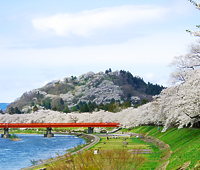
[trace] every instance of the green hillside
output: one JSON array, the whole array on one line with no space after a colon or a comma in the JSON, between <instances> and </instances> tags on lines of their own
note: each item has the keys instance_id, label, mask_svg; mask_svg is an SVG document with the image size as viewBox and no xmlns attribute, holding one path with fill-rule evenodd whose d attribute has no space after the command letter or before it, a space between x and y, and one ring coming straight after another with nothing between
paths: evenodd
<instances>
[{"instance_id":1,"label":"green hillside","mask_svg":"<svg viewBox=\"0 0 200 170\"><path fill-rule=\"evenodd\" d=\"M162 128L162 126L159 130L159 132L157 127L156 127L143 126L132 129L131 132L140 133L145 133L150 136L154 137L164 142L170 146L172 153L169 159L169 163L166 169L168 170L179 169L200 169L200 129L188 128L176 129L178 128L171 128L169 129L165 132L161 132Z\"/></svg>"}]
</instances>

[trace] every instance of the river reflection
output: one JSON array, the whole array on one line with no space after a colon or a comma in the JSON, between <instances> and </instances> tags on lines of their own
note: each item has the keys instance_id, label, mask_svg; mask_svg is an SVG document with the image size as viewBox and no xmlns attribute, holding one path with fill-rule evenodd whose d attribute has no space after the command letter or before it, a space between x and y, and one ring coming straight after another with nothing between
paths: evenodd
<instances>
[{"instance_id":1,"label":"river reflection","mask_svg":"<svg viewBox=\"0 0 200 170\"><path fill-rule=\"evenodd\" d=\"M0 170L17 170L26 167L31 166L33 160L38 160L42 159L42 160L50 158L55 157L59 154L59 155L63 155L66 151L66 150L85 143L84 139L69 135L56 135L55 133L55 137L51 138L46 138L45 139L43 135L23 134L19 134L18 137L23 139L20 141L11 141L10 139L0 138Z\"/></svg>"}]
</instances>

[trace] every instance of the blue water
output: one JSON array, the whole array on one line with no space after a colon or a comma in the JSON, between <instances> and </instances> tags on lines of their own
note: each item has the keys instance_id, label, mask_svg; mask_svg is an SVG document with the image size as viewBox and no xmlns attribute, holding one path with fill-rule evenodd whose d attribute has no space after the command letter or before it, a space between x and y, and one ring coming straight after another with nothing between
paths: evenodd
<instances>
[{"instance_id":1,"label":"blue water","mask_svg":"<svg viewBox=\"0 0 200 170\"><path fill-rule=\"evenodd\" d=\"M0 103L0 109L4 110L2 111L6 110L6 109L9 104L10 103Z\"/></svg>"},{"instance_id":2,"label":"blue water","mask_svg":"<svg viewBox=\"0 0 200 170\"><path fill-rule=\"evenodd\" d=\"M42 135L24 134L19 134L18 137L23 139L20 141L11 141L10 139L0 138L0 170L18 170L32 165L32 160L37 161L41 159L43 160L46 159L50 158L55 157L58 155L62 155L67 152L66 151L66 150L85 143L85 140L81 138L75 137L77 136L63 135L55 135L55 137L51 138L46 138Z\"/></svg>"}]
</instances>

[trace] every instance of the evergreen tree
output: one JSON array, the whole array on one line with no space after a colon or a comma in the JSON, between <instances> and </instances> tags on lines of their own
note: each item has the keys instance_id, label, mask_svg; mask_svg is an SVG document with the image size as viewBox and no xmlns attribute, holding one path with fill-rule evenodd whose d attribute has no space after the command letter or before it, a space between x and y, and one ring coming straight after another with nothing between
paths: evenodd
<instances>
[{"instance_id":1,"label":"evergreen tree","mask_svg":"<svg viewBox=\"0 0 200 170\"><path fill-rule=\"evenodd\" d=\"M116 102L114 98L112 98L110 102L110 105L112 105Z\"/></svg>"},{"instance_id":2,"label":"evergreen tree","mask_svg":"<svg viewBox=\"0 0 200 170\"><path fill-rule=\"evenodd\" d=\"M80 101L77 108L79 107L79 111L80 113L83 112L89 112L89 109L87 103L85 102ZM84 109L84 107L85 107L85 108Z\"/></svg>"},{"instance_id":3,"label":"evergreen tree","mask_svg":"<svg viewBox=\"0 0 200 170\"><path fill-rule=\"evenodd\" d=\"M32 112L38 111L38 108L35 104L32 110L34 111Z\"/></svg>"},{"instance_id":4,"label":"evergreen tree","mask_svg":"<svg viewBox=\"0 0 200 170\"><path fill-rule=\"evenodd\" d=\"M45 105L46 107L46 109L51 109L51 101L49 100L47 100Z\"/></svg>"},{"instance_id":5,"label":"evergreen tree","mask_svg":"<svg viewBox=\"0 0 200 170\"><path fill-rule=\"evenodd\" d=\"M9 114L14 114L15 112L14 113L14 108L12 107L10 107L8 111Z\"/></svg>"},{"instance_id":6,"label":"evergreen tree","mask_svg":"<svg viewBox=\"0 0 200 170\"><path fill-rule=\"evenodd\" d=\"M30 104L31 107L35 105L35 104L32 100Z\"/></svg>"},{"instance_id":7,"label":"evergreen tree","mask_svg":"<svg viewBox=\"0 0 200 170\"><path fill-rule=\"evenodd\" d=\"M104 109L102 110L108 111L109 107L109 104L107 102L104 106Z\"/></svg>"},{"instance_id":8,"label":"evergreen tree","mask_svg":"<svg viewBox=\"0 0 200 170\"><path fill-rule=\"evenodd\" d=\"M81 107L82 109L84 104L82 101L80 101L77 106L77 107L80 111Z\"/></svg>"},{"instance_id":9,"label":"evergreen tree","mask_svg":"<svg viewBox=\"0 0 200 170\"><path fill-rule=\"evenodd\" d=\"M61 103L59 104L64 105L64 101L61 97L60 102Z\"/></svg>"},{"instance_id":10,"label":"evergreen tree","mask_svg":"<svg viewBox=\"0 0 200 170\"><path fill-rule=\"evenodd\" d=\"M62 111L65 113L70 113L71 112L68 106L66 105L65 109Z\"/></svg>"},{"instance_id":11,"label":"evergreen tree","mask_svg":"<svg viewBox=\"0 0 200 170\"><path fill-rule=\"evenodd\" d=\"M164 88L165 87L155 84L154 86L152 83L148 82L147 87L145 91L146 94L152 95L156 95L160 94L160 93Z\"/></svg>"},{"instance_id":12,"label":"evergreen tree","mask_svg":"<svg viewBox=\"0 0 200 170\"><path fill-rule=\"evenodd\" d=\"M121 111L121 108L119 107L119 103L118 103L115 101L112 105L110 102L109 106L108 111L111 112L115 113Z\"/></svg>"},{"instance_id":13,"label":"evergreen tree","mask_svg":"<svg viewBox=\"0 0 200 170\"><path fill-rule=\"evenodd\" d=\"M125 106L128 108L129 107L131 107L131 102L132 101L128 100Z\"/></svg>"},{"instance_id":14,"label":"evergreen tree","mask_svg":"<svg viewBox=\"0 0 200 170\"><path fill-rule=\"evenodd\" d=\"M97 108L99 106L95 103L97 102L93 102L94 107Z\"/></svg>"},{"instance_id":15,"label":"evergreen tree","mask_svg":"<svg viewBox=\"0 0 200 170\"><path fill-rule=\"evenodd\" d=\"M43 106L47 109L51 109L51 100L52 99L48 98L44 100L42 100L42 106Z\"/></svg>"},{"instance_id":16,"label":"evergreen tree","mask_svg":"<svg viewBox=\"0 0 200 170\"><path fill-rule=\"evenodd\" d=\"M115 102L113 105L114 108L113 112L116 113L121 111L121 106L120 108L119 103Z\"/></svg>"},{"instance_id":17,"label":"evergreen tree","mask_svg":"<svg viewBox=\"0 0 200 170\"><path fill-rule=\"evenodd\" d=\"M19 107L15 107L14 109L14 113L17 114L21 114L21 111L17 108Z\"/></svg>"},{"instance_id":18,"label":"evergreen tree","mask_svg":"<svg viewBox=\"0 0 200 170\"><path fill-rule=\"evenodd\" d=\"M60 97L60 101L59 104L55 107L57 107L57 111L61 111L65 108L63 99L61 98Z\"/></svg>"},{"instance_id":19,"label":"evergreen tree","mask_svg":"<svg viewBox=\"0 0 200 170\"><path fill-rule=\"evenodd\" d=\"M58 110L56 106L52 107L52 110L57 111Z\"/></svg>"},{"instance_id":20,"label":"evergreen tree","mask_svg":"<svg viewBox=\"0 0 200 170\"><path fill-rule=\"evenodd\" d=\"M141 105L145 104L149 102L148 99L142 99L141 103L139 104Z\"/></svg>"},{"instance_id":21,"label":"evergreen tree","mask_svg":"<svg viewBox=\"0 0 200 170\"><path fill-rule=\"evenodd\" d=\"M104 110L104 104L102 103L100 103L98 107L98 110Z\"/></svg>"},{"instance_id":22,"label":"evergreen tree","mask_svg":"<svg viewBox=\"0 0 200 170\"><path fill-rule=\"evenodd\" d=\"M89 111L90 113L94 111L95 110L95 106L94 103L90 103L92 104L88 105L89 107Z\"/></svg>"},{"instance_id":23,"label":"evergreen tree","mask_svg":"<svg viewBox=\"0 0 200 170\"><path fill-rule=\"evenodd\" d=\"M123 109L130 107L131 107L131 101L129 99L128 101L126 100L121 104L121 107L125 108Z\"/></svg>"},{"instance_id":24,"label":"evergreen tree","mask_svg":"<svg viewBox=\"0 0 200 170\"><path fill-rule=\"evenodd\" d=\"M75 112L79 110L78 109L77 106L73 106L71 110L71 112Z\"/></svg>"},{"instance_id":25,"label":"evergreen tree","mask_svg":"<svg viewBox=\"0 0 200 170\"><path fill-rule=\"evenodd\" d=\"M89 109L87 104L85 103L82 109L82 112L89 112Z\"/></svg>"},{"instance_id":26,"label":"evergreen tree","mask_svg":"<svg viewBox=\"0 0 200 170\"><path fill-rule=\"evenodd\" d=\"M110 104L108 110L110 112L114 112L115 106L114 108L114 104Z\"/></svg>"}]
</instances>

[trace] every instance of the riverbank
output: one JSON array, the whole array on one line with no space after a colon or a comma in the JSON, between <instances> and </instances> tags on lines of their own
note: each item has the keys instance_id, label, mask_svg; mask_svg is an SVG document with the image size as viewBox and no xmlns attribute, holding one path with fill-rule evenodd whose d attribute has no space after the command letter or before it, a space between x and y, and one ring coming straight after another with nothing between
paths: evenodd
<instances>
[{"instance_id":1,"label":"riverbank","mask_svg":"<svg viewBox=\"0 0 200 170\"><path fill-rule=\"evenodd\" d=\"M12 141L8 138L1 138L0 141L1 145L0 150L0 158L1 162L0 169L13 170L18 170L22 168L28 167L34 164L50 158L54 158L60 155L64 155L65 154L67 149L75 147L79 145L85 144L85 140L81 138L79 138L75 136L61 135L55 134L55 137L51 138L45 138L44 135L32 134L17 134L18 138L20 138L23 140L19 141Z\"/></svg>"},{"instance_id":2,"label":"riverbank","mask_svg":"<svg viewBox=\"0 0 200 170\"><path fill-rule=\"evenodd\" d=\"M99 142L100 138L98 136L91 134L75 133L70 134L73 135L74 135L81 138L84 138L86 141L87 142L85 146L84 145L80 146L78 146L73 149L67 150L70 151L72 155L77 153L77 152L85 150L91 147ZM46 164L51 163L60 159L62 159L62 156L61 156L51 159L44 160L42 163L25 168L20 169L22 170L30 170L35 169L33 170L44 168ZM62 134L64 134L63 132Z\"/></svg>"},{"instance_id":3,"label":"riverbank","mask_svg":"<svg viewBox=\"0 0 200 170\"><path fill-rule=\"evenodd\" d=\"M122 134L116 133L118 134L107 134L109 135L103 134L98 134L98 136L100 136L101 139L97 141L94 141L91 145L87 145L87 146L79 150L75 150L77 151L71 154L74 154L78 152L79 151L85 150L87 149L98 150L100 149L101 151L108 150L116 150L114 149L120 150L118 149L124 150L124 149L128 151L129 150L133 150L137 148L140 149L141 153L146 155L147 152L148 156L145 156L146 157L150 157L150 153L153 152L154 155L157 154L159 160L160 153L156 153L155 150L158 151L154 148L154 144L151 144L154 142L143 142L140 138L136 138L134 137L139 135L135 133L130 133ZM62 157L58 157L60 158L55 158L54 160L50 160L47 162L43 164L36 165L36 166L29 167L23 170L35 169L33 170L45 168L45 164L52 163L56 161L62 160ZM78 137L84 137L88 136L87 134L77 134ZM154 160L154 167L156 168L158 163ZM143 156L138 155L138 157L142 157L144 158L144 156ZM107 141L107 136L110 139L108 140ZM96 135L92 135L93 136L94 136L98 137ZM156 138L155 140L152 141L156 141ZM91 138L91 135L88 135L90 136ZM145 151L148 150L148 152ZM131 135L132 137L129 136ZM123 140L126 139L125 141ZM123 143L125 142L126 144ZM151 148L153 149L148 149Z\"/></svg>"},{"instance_id":4,"label":"riverbank","mask_svg":"<svg viewBox=\"0 0 200 170\"><path fill-rule=\"evenodd\" d=\"M199 160L200 154L200 129L195 129L185 128L181 129L173 128L168 129L166 132L161 132L163 127L159 127L149 126L142 126L131 129L133 130L124 129L121 131L125 134L120 133L110 134L108 135L111 140L108 141L112 142L118 142L112 137L115 135L119 138L123 139L124 135L131 140L130 135L135 136L139 133L145 137L140 139L147 143L147 144L152 143L152 154L145 154L148 159L146 163L144 164L143 169L147 169L153 167L153 169L168 169L166 170L185 168L196 169L200 168L200 158ZM107 148L112 150L113 147L111 147L113 144L109 145L105 134L97 134L102 138L97 140L92 141L93 139L92 137L90 138L91 144L84 147L82 150L89 149L97 149L101 148L103 150ZM87 134L76 133L77 136L85 138ZM77 147L75 151L75 149L71 152L77 153L79 148ZM42 163L35 168L36 169L42 167ZM24 169L33 169L31 166ZM136 139L134 142L139 143L137 142L141 141ZM120 146L122 148L122 140ZM114 145L118 147L119 145L116 144ZM43 164L44 166L47 162ZM126 142L130 143L129 141ZM75 135L75 133L72 134ZM51 163L52 159L50 162Z\"/></svg>"},{"instance_id":5,"label":"riverbank","mask_svg":"<svg viewBox=\"0 0 200 170\"><path fill-rule=\"evenodd\" d=\"M158 127L160 128L153 126L142 126L134 128L128 132L131 133L142 133L149 136L153 137L167 144L169 147L164 148L158 161L159 161L159 165L160 165L165 162L166 162L167 165L165 166L166 170L179 169L200 169L200 129L198 128L184 128L180 129L174 128L170 128L165 132L161 132L163 127Z\"/></svg>"},{"instance_id":6,"label":"riverbank","mask_svg":"<svg viewBox=\"0 0 200 170\"><path fill-rule=\"evenodd\" d=\"M98 134L101 138L99 142L88 150L82 153L77 155L77 157L70 157L66 155L64 160L60 160L57 162L49 165L46 167L55 170L59 167L59 168L64 169L67 167L74 166L74 165L81 169L80 166L86 165L87 167L89 166L92 170L92 167L96 167L98 169L103 169L106 167L112 169L116 169L113 167L120 167L126 169L136 169L140 168L145 169L149 169L148 164L151 163L151 169L156 169L159 163L159 159L162 153L161 147L156 147L155 144L156 142L165 144L163 142L153 138L151 141L143 141L143 139L150 139L135 133L128 133L124 134L118 133L113 134ZM87 157L91 158L87 164ZM83 159L83 163L79 161ZM68 164L65 164L67 160ZM93 160L91 163L91 159ZM69 161L74 160L71 162Z\"/></svg>"},{"instance_id":7,"label":"riverbank","mask_svg":"<svg viewBox=\"0 0 200 170\"><path fill-rule=\"evenodd\" d=\"M124 135L128 135L128 140L125 142L130 143L133 139L137 144L145 144L140 141L142 140L149 145L148 150L150 146L153 152L150 154L146 154L147 160L144 164L141 169L154 169L158 170L161 169L165 170L178 169L200 169L200 129L190 128L176 129L178 128L170 128L165 132L161 132L163 127L147 126L142 126L131 129L133 130L123 129ZM98 150L114 150L114 148L123 148L122 143L124 137L120 134L115 134L109 135L110 140L107 140L107 135L103 134L99 143L93 146L91 149ZM136 139L135 135L144 136L140 139ZM130 140L130 135L134 135L134 138ZM126 147L128 150L132 147L128 145ZM113 136L117 135L117 141Z\"/></svg>"}]
</instances>

